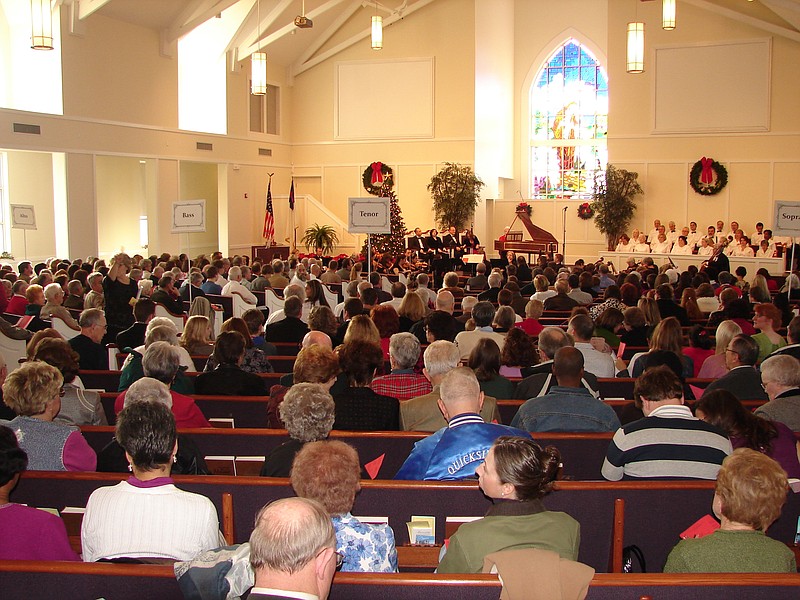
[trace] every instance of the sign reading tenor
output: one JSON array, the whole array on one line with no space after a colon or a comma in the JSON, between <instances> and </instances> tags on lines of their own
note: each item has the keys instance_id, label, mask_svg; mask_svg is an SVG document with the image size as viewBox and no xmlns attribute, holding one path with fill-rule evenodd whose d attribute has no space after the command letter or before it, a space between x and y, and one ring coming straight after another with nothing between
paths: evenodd
<instances>
[{"instance_id":1,"label":"sign reading tenor","mask_svg":"<svg viewBox=\"0 0 800 600\"><path fill-rule=\"evenodd\" d=\"M794 201L783 201L779 200L775 202L775 220L773 228L773 236L800 237L800 202Z\"/></svg>"},{"instance_id":2,"label":"sign reading tenor","mask_svg":"<svg viewBox=\"0 0 800 600\"><path fill-rule=\"evenodd\" d=\"M380 234L391 233L390 206L390 198L372 198L349 198L349 215L348 232L353 233L367 233Z\"/></svg>"},{"instance_id":3,"label":"sign reading tenor","mask_svg":"<svg viewBox=\"0 0 800 600\"><path fill-rule=\"evenodd\" d=\"M171 233L179 233L206 232L206 199L198 199L196 200L189 200L173 203L172 224Z\"/></svg>"}]
</instances>

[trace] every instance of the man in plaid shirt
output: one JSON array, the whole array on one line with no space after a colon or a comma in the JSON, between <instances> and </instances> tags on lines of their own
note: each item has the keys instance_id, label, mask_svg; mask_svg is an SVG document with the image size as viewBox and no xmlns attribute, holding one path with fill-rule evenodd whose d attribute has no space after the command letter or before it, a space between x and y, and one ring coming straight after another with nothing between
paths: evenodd
<instances>
[{"instance_id":1,"label":"man in plaid shirt","mask_svg":"<svg viewBox=\"0 0 800 600\"><path fill-rule=\"evenodd\" d=\"M389 356L391 368L391 374L374 378L371 386L372 390L378 394L394 397L401 401L430 393L433 389L430 381L422 374L415 372L414 368L419 359L421 348L419 340L412 333L398 333L391 336L389 347Z\"/></svg>"}]
</instances>

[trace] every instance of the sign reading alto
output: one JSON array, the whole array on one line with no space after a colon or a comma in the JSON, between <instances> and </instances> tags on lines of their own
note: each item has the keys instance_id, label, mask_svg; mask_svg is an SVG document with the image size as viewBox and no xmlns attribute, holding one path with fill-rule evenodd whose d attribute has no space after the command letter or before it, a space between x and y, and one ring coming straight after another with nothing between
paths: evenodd
<instances>
[{"instance_id":1,"label":"sign reading alto","mask_svg":"<svg viewBox=\"0 0 800 600\"><path fill-rule=\"evenodd\" d=\"M349 200L349 217L348 232L353 233L371 233L376 234L391 233L390 206L390 198L350 198Z\"/></svg>"},{"instance_id":2,"label":"sign reading alto","mask_svg":"<svg viewBox=\"0 0 800 600\"><path fill-rule=\"evenodd\" d=\"M189 200L173 203L172 224L171 233L179 233L206 232L206 199L198 199L196 200Z\"/></svg>"},{"instance_id":3,"label":"sign reading alto","mask_svg":"<svg viewBox=\"0 0 800 600\"><path fill-rule=\"evenodd\" d=\"M775 202L775 219L773 229L773 236L800 237L800 202L794 201L783 201L779 200Z\"/></svg>"}]
</instances>

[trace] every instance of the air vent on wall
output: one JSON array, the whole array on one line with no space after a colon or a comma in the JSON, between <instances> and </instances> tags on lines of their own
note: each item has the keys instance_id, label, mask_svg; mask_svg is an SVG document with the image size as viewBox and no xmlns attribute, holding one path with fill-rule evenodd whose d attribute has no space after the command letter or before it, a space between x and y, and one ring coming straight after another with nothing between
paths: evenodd
<instances>
[{"instance_id":1,"label":"air vent on wall","mask_svg":"<svg viewBox=\"0 0 800 600\"><path fill-rule=\"evenodd\" d=\"M261 156L272 156L272 150L267 148L259 148L257 153Z\"/></svg>"},{"instance_id":2,"label":"air vent on wall","mask_svg":"<svg viewBox=\"0 0 800 600\"><path fill-rule=\"evenodd\" d=\"M196 147L199 150L205 150L209 151L213 150L213 144L209 143L199 142L197 142Z\"/></svg>"},{"instance_id":3,"label":"air vent on wall","mask_svg":"<svg viewBox=\"0 0 800 600\"><path fill-rule=\"evenodd\" d=\"M41 135L41 127L38 125L27 124L21 123L13 123L13 132L18 133Z\"/></svg>"}]
</instances>

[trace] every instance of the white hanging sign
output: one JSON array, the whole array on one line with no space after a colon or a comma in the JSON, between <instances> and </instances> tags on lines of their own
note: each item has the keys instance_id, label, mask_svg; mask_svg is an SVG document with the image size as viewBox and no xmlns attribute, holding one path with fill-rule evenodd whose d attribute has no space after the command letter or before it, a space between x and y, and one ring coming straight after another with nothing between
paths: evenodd
<instances>
[{"instance_id":1,"label":"white hanging sign","mask_svg":"<svg viewBox=\"0 0 800 600\"><path fill-rule=\"evenodd\" d=\"M10 205L11 213L12 228L16 229L37 230L34 205Z\"/></svg>"},{"instance_id":2,"label":"white hanging sign","mask_svg":"<svg viewBox=\"0 0 800 600\"><path fill-rule=\"evenodd\" d=\"M206 199L197 199L178 202L173 202L172 221L171 233L178 233L206 232Z\"/></svg>"},{"instance_id":3,"label":"white hanging sign","mask_svg":"<svg viewBox=\"0 0 800 600\"><path fill-rule=\"evenodd\" d=\"M382 234L391 233L390 204L390 198L351 198L349 199L349 215L348 232L353 233L365 233Z\"/></svg>"}]
</instances>

